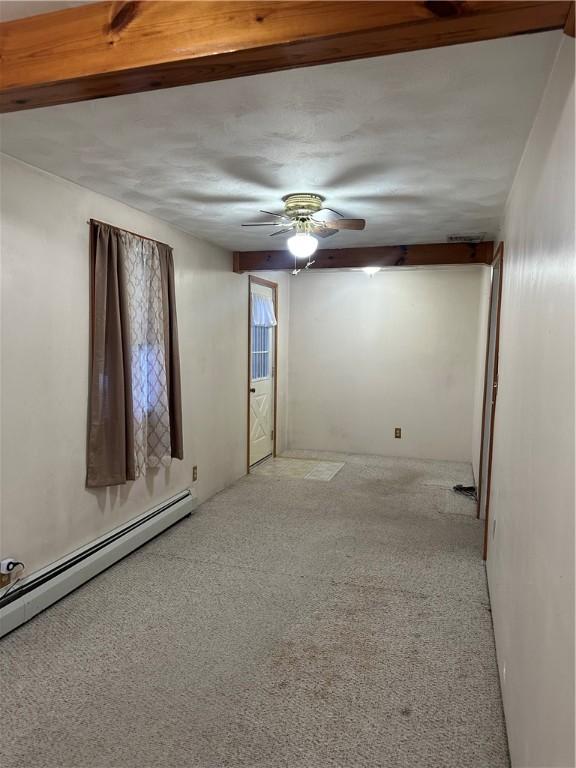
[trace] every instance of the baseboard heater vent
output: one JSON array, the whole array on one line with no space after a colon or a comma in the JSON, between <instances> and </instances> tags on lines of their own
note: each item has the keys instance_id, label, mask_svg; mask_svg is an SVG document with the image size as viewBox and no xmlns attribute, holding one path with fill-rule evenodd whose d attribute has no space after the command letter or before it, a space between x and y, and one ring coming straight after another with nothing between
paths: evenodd
<instances>
[{"instance_id":1,"label":"baseboard heater vent","mask_svg":"<svg viewBox=\"0 0 576 768\"><path fill-rule=\"evenodd\" d=\"M196 497L187 489L152 509L133 519L60 560L22 580L7 593L0 597L0 637L8 633L139 547L194 511L198 503Z\"/></svg>"}]
</instances>

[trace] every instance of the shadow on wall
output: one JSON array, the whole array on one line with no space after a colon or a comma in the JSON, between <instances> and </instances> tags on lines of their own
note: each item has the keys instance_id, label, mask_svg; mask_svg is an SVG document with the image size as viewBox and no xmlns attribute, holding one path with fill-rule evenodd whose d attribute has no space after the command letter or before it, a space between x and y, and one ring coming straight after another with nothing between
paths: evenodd
<instances>
[{"instance_id":1,"label":"shadow on wall","mask_svg":"<svg viewBox=\"0 0 576 768\"><path fill-rule=\"evenodd\" d=\"M104 512L122 505L127 502L134 487L134 482L127 482L126 484L96 488L86 488L87 493L91 494L95 499L100 512ZM149 468L144 478L145 484L148 492L153 498L159 483L161 487L170 487L170 481L171 477L170 466L165 467Z\"/></svg>"}]
</instances>

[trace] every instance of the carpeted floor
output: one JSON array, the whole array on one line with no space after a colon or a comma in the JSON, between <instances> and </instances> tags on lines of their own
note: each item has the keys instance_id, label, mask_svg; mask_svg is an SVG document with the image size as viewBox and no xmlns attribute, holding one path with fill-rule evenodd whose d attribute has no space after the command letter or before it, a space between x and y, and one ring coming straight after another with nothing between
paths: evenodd
<instances>
[{"instance_id":1,"label":"carpeted floor","mask_svg":"<svg viewBox=\"0 0 576 768\"><path fill-rule=\"evenodd\" d=\"M5 768L492 768L509 766L481 547L481 526L474 516L474 503L449 491L454 483L472 484L470 468L462 464L294 452L295 458L345 461L345 465L330 482L261 475L247 476L203 505L199 511L0 642L3 661L0 764Z\"/></svg>"}]
</instances>

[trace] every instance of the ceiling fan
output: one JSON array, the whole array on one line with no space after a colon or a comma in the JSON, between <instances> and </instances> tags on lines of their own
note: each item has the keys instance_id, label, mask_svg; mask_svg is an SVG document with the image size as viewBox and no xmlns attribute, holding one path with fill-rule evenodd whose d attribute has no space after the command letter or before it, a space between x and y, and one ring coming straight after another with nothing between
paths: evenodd
<instances>
[{"instance_id":1,"label":"ceiling fan","mask_svg":"<svg viewBox=\"0 0 576 768\"><path fill-rule=\"evenodd\" d=\"M288 194L282 198L284 205L284 213L276 213L262 210L261 212L274 217L274 221L247 223L241 226L250 227L269 226L279 228L270 235L275 236L293 232L287 243L289 249L296 258L310 258L318 246L318 238L325 238L336 234L341 230L364 230L366 223L364 219L356 219L346 218L336 211L323 205L326 198L320 195L309 193Z\"/></svg>"}]
</instances>

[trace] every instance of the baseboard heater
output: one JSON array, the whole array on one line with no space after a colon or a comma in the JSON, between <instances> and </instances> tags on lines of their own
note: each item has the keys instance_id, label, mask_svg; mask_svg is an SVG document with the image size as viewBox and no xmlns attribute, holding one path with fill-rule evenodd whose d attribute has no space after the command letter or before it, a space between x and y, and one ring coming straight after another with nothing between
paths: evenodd
<instances>
[{"instance_id":1,"label":"baseboard heater","mask_svg":"<svg viewBox=\"0 0 576 768\"><path fill-rule=\"evenodd\" d=\"M24 623L55 602L193 512L199 502L189 488L175 496L41 570L24 579L0 597L0 637Z\"/></svg>"}]
</instances>

